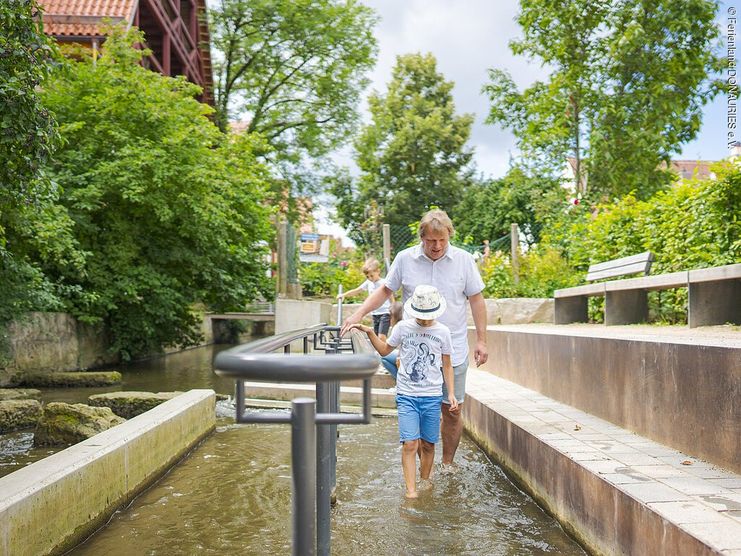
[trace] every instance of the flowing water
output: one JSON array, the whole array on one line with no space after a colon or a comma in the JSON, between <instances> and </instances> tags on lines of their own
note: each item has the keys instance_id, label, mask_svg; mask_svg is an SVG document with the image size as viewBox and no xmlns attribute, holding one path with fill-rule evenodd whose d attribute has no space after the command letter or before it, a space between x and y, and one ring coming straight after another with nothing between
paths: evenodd
<instances>
[{"instance_id":1,"label":"flowing water","mask_svg":"<svg viewBox=\"0 0 741 556\"><path fill-rule=\"evenodd\" d=\"M43 403L55 401L69 403L87 403L88 397L94 394L116 391L184 391L195 388L210 388L221 394L232 394L234 389L234 381L230 379L223 379L214 374L212 364L213 359L218 352L234 346L223 344L186 350L172 354L122 366L115 368L122 373L122 383L114 386L87 388L60 388L42 389L40 398ZM0 476L6 475L24 466L44 458L62 448L33 447L33 431L20 431L7 434L0 434Z\"/></svg>"},{"instance_id":2,"label":"flowing water","mask_svg":"<svg viewBox=\"0 0 741 556\"><path fill-rule=\"evenodd\" d=\"M434 488L412 501L404 499L396 418L376 418L371 425L341 426L338 444L338 502L332 512L332 553L337 555L462 554L517 555L550 554L585 554L580 547L525 494L518 490L497 466L493 465L474 443L465 438L458 453L458 467L454 473L434 475ZM75 555L184 554L288 554L291 549L291 507L290 428L286 425L223 425L156 485L134 501L130 508L116 514L107 527L71 553Z\"/></svg>"},{"instance_id":3,"label":"flowing water","mask_svg":"<svg viewBox=\"0 0 741 556\"><path fill-rule=\"evenodd\" d=\"M377 418L369 425L339 426L337 478L337 503L332 512L332 553L337 555L460 554L523 555L585 553L530 497L518 490L472 441L464 437L456 457L458 464L454 473L434 473L434 488L412 501L404 499L396 418ZM291 504L290 427L286 425L234 425L232 417L219 419L217 430L200 444L185 459L124 510L116 513L107 526L70 553L76 555L123 555L224 554L230 552L246 554L285 554L291 551ZM211 365L214 354L224 347L212 346L171 355L124 369L124 383L117 389L162 391L210 387L221 393L231 393L234 384L214 376ZM82 401L92 392L87 389L75 396L72 391L46 391L44 398L58 400L61 392L71 401ZM8 457L7 446L0 445L0 464ZM30 457L15 443L15 458Z\"/></svg>"}]
</instances>

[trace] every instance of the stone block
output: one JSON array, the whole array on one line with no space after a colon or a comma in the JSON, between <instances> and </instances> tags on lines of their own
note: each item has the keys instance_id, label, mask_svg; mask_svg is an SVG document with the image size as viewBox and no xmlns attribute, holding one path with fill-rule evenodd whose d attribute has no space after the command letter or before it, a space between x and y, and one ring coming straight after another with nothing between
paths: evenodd
<instances>
[{"instance_id":1,"label":"stone block","mask_svg":"<svg viewBox=\"0 0 741 556\"><path fill-rule=\"evenodd\" d=\"M108 407L117 415L126 419L129 419L147 411L176 396L182 394L182 392L161 392L157 393L147 392L120 391L93 395L88 398L88 402L91 406L98 407Z\"/></svg>"},{"instance_id":2,"label":"stone block","mask_svg":"<svg viewBox=\"0 0 741 556\"><path fill-rule=\"evenodd\" d=\"M37 389L20 389L0 388L0 401L4 400L25 399L39 399L41 392Z\"/></svg>"},{"instance_id":3,"label":"stone block","mask_svg":"<svg viewBox=\"0 0 741 556\"><path fill-rule=\"evenodd\" d=\"M126 420L114 414L110 408L104 407L91 407L84 404L70 404L59 402L53 402L46 405L41 419L38 424L33 442L37 445L70 445L80 442L112 427L124 422Z\"/></svg>"},{"instance_id":4,"label":"stone block","mask_svg":"<svg viewBox=\"0 0 741 556\"><path fill-rule=\"evenodd\" d=\"M85 372L75 372L27 373L22 376L21 380L21 384L25 386L35 386L48 388L71 387L84 387L105 386L117 384L121 382L121 374L117 371L89 371Z\"/></svg>"},{"instance_id":5,"label":"stone block","mask_svg":"<svg viewBox=\"0 0 741 556\"><path fill-rule=\"evenodd\" d=\"M42 408L40 402L36 400L23 399L0 401L0 433L4 433L17 430L35 427L42 414Z\"/></svg>"}]
</instances>

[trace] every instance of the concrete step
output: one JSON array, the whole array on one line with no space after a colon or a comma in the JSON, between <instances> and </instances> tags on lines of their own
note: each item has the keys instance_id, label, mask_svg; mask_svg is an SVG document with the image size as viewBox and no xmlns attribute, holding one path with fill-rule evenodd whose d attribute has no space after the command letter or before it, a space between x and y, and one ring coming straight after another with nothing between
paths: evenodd
<instances>
[{"instance_id":1,"label":"concrete step","mask_svg":"<svg viewBox=\"0 0 741 556\"><path fill-rule=\"evenodd\" d=\"M591 550L601 554L710 554L741 555L741 476L640 436L632 432L489 373L471 368L468 372L466 401L464 411L467 432L496 460L513 475L518 483L558 518L565 528ZM682 416L666 415L657 418L678 419Z\"/></svg>"}]
</instances>

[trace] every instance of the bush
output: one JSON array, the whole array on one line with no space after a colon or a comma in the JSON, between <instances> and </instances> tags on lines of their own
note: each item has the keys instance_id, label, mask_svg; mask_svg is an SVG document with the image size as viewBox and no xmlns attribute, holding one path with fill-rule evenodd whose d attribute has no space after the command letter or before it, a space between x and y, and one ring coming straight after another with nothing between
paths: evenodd
<instances>
[{"instance_id":1,"label":"bush","mask_svg":"<svg viewBox=\"0 0 741 556\"><path fill-rule=\"evenodd\" d=\"M365 279L362 269L363 261L356 261L331 259L328 263L302 263L299 272L303 295L310 297L336 297L339 284L343 285L343 292L353 289L360 285Z\"/></svg>"},{"instance_id":2,"label":"bush","mask_svg":"<svg viewBox=\"0 0 741 556\"><path fill-rule=\"evenodd\" d=\"M542 246L534 249L520 256L519 282L515 284L509 256L499 252L492 254L482 266L481 271L485 285L484 294L488 297L552 297L554 290L578 284L580 279L580 273L574 270L562 256L558 249Z\"/></svg>"},{"instance_id":3,"label":"bush","mask_svg":"<svg viewBox=\"0 0 741 556\"><path fill-rule=\"evenodd\" d=\"M216 311L239 310L255 297L272 294L265 258L271 233L269 219L271 209L263 204L268 173L255 154L262 146L254 135L233 138L223 135L209 119L212 109L194 99L200 89L182 78L164 77L138 64L145 52L133 45L145 43L141 32L115 27L109 30L102 57L94 64L91 59L70 60L58 68L44 86L43 100L56 115L64 143L47 170L61 187L60 209L71 222L72 234L85 260L74 266L55 264L56 259L42 261L44 274L66 294L66 309L87 322L105 321L114 336L113 348L125 359L159 351L166 345L189 345L199 341L198 316L188 308L197 301Z\"/></svg>"},{"instance_id":4,"label":"bush","mask_svg":"<svg viewBox=\"0 0 741 556\"><path fill-rule=\"evenodd\" d=\"M561 216L544 235L544 245L560 248L572 267L583 277L589 265L650 250L655 256L652 273L656 274L731 264L741 262L741 169L726 163L715 168L718 180L694 180L676 184L646 201L639 201L631 194L612 204L598 205L592 208L577 207ZM685 289L663 291L649 296L649 307L651 318L667 323L682 322L686 319L687 293ZM598 319L600 302L590 302L590 315Z\"/></svg>"}]
</instances>

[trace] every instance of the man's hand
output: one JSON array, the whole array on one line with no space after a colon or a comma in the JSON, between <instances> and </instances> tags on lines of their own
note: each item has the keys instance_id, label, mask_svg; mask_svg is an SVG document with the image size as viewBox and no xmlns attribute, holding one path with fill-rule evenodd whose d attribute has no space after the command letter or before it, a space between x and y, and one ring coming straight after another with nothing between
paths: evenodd
<instances>
[{"instance_id":1,"label":"man's hand","mask_svg":"<svg viewBox=\"0 0 741 556\"><path fill-rule=\"evenodd\" d=\"M488 352L487 348L486 343L481 341L477 341L476 347L474 353L474 360L476 364L476 368L483 364L488 360Z\"/></svg>"},{"instance_id":2,"label":"man's hand","mask_svg":"<svg viewBox=\"0 0 741 556\"><path fill-rule=\"evenodd\" d=\"M360 323L363 317L364 316L356 311L356 312L351 315L345 319L340 330L340 336L343 336L350 330L351 326Z\"/></svg>"},{"instance_id":3,"label":"man's hand","mask_svg":"<svg viewBox=\"0 0 741 556\"><path fill-rule=\"evenodd\" d=\"M451 414L457 414L461 411L460 410L456 397L452 394L449 394L448 400L449 402L449 407L448 409Z\"/></svg>"}]
</instances>

